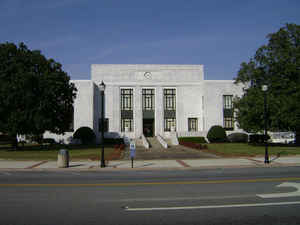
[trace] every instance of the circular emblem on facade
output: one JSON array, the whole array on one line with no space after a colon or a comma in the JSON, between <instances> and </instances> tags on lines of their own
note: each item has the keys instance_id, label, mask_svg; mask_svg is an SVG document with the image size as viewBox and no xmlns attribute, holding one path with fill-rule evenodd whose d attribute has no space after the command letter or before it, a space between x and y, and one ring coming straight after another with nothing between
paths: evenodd
<instances>
[{"instance_id":1,"label":"circular emblem on facade","mask_svg":"<svg viewBox=\"0 0 300 225\"><path fill-rule=\"evenodd\" d=\"M152 76L151 72L146 72L145 71L144 76L146 79L151 79L152 77Z\"/></svg>"}]
</instances>

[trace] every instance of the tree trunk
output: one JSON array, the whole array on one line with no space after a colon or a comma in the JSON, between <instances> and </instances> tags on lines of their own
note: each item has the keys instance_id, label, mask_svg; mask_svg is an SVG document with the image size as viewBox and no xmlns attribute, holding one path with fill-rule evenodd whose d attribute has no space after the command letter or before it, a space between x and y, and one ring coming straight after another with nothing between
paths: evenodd
<instances>
[{"instance_id":1,"label":"tree trunk","mask_svg":"<svg viewBox=\"0 0 300 225\"><path fill-rule=\"evenodd\" d=\"M18 146L19 148L18 143L17 135L13 135L12 138L12 147L14 151L15 149L15 151L19 149Z\"/></svg>"},{"instance_id":2,"label":"tree trunk","mask_svg":"<svg viewBox=\"0 0 300 225\"><path fill-rule=\"evenodd\" d=\"M296 146L300 146L300 129L298 129L297 131L296 129L295 136L296 136L295 139Z\"/></svg>"}]
</instances>

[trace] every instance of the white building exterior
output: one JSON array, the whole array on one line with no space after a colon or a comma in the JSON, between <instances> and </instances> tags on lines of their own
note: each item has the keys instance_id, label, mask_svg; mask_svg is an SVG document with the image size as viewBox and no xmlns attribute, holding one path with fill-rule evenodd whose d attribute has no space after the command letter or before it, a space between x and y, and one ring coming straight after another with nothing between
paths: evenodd
<instances>
[{"instance_id":1,"label":"white building exterior","mask_svg":"<svg viewBox=\"0 0 300 225\"><path fill-rule=\"evenodd\" d=\"M243 86L234 84L233 80L204 80L204 76L203 65L127 65L95 64L91 66L91 80L76 80L72 81L78 90L76 99L74 105L74 131L83 126L87 126L94 130L98 141L100 140L99 123L101 116L101 97L99 86L102 81L106 84L104 99L104 116L108 129L105 133L105 137L118 137L139 138L143 134L150 136L155 136L159 135L166 138L170 136L170 131L175 130L178 136L205 136L210 127L214 125L220 125L230 130L236 131L237 127L233 120L233 112L231 102L234 96L241 96L243 91ZM68 132L61 136L48 133L44 136L54 138L58 141L71 142L73 132Z\"/></svg>"}]
</instances>

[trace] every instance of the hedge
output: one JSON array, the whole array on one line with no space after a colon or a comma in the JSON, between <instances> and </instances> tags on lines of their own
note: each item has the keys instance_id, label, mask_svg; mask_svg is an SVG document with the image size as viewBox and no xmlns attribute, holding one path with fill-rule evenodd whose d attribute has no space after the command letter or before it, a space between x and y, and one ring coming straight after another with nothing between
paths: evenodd
<instances>
[{"instance_id":1,"label":"hedge","mask_svg":"<svg viewBox=\"0 0 300 225\"><path fill-rule=\"evenodd\" d=\"M235 143L247 143L248 141L248 135L244 133L233 133L227 136L227 137L230 142Z\"/></svg>"},{"instance_id":2,"label":"hedge","mask_svg":"<svg viewBox=\"0 0 300 225\"><path fill-rule=\"evenodd\" d=\"M203 144L207 143L204 137L179 137L178 140L180 141L194 143L205 143Z\"/></svg>"}]
</instances>

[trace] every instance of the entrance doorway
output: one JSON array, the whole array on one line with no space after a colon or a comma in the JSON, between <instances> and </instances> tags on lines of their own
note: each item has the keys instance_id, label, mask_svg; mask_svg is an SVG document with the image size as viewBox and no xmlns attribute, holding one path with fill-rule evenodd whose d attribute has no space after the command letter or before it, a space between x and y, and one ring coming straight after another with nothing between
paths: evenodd
<instances>
[{"instance_id":1,"label":"entrance doorway","mask_svg":"<svg viewBox=\"0 0 300 225\"><path fill-rule=\"evenodd\" d=\"M153 137L154 135L154 119L143 119L143 132L146 137Z\"/></svg>"}]
</instances>

